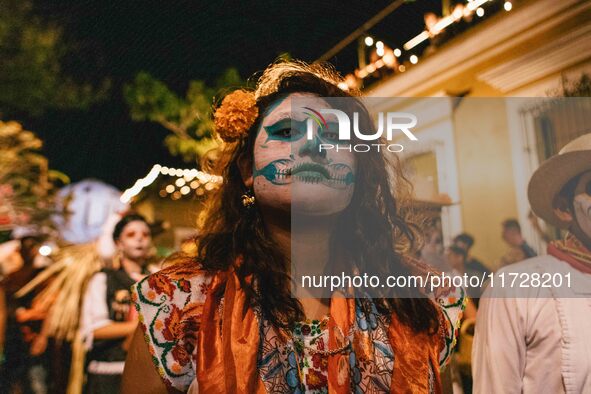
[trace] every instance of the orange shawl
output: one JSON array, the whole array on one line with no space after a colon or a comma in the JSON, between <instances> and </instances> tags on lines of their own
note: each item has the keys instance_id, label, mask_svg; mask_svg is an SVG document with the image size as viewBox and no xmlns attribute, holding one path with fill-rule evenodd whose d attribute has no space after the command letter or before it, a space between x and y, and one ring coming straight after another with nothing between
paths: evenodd
<instances>
[{"instance_id":1,"label":"orange shawl","mask_svg":"<svg viewBox=\"0 0 591 394\"><path fill-rule=\"evenodd\" d=\"M211 284L211 289L204 306L197 350L197 378L200 391L216 394L235 393L245 394L266 392L257 368L259 346L261 341L258 316L249 304L234 272L217 273ZM435 382L434 388L436 393L441 393L441 384L439 374L439 353L442 347L440 337L416 333L409 327L402 324L393 314L388 331L388 336L394 355L394 365L390 389L390 393L429 393L429 364L434 368ZM350 298L333 297L330 307L329 334L329 349L335 349L342 345L336 326L346 335L355 324L355 300ZM328 385L329 393L339 394L351 392L351 378L348 355L338 354L328 357ZM357 343L353 338L353 349L363 346ZM223 296L217 295L221 293L223 288Z\"/></svg>"}]
</instances>

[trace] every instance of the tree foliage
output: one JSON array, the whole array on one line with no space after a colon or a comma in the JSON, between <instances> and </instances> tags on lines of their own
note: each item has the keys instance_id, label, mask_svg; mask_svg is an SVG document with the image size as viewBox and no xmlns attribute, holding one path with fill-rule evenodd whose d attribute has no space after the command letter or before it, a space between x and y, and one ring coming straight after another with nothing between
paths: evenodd
<instances>
[{"instance_id":1,"label":"tree foliage","mask_svg":"<svg viewBox=\"0 0 591 394\"><path fill-rule=\"evenodd\" d=\"M45 22L34 12L31 0L1 0L0 5L0 117L11 117L24 114L34 117L40 116L47 110L52 108L65 109L75 108L80 109L87 108L91 103L104 97L109 87L108 81L104 81L100 87L96 88L87 83L80 83L63 72L62 59L68 52L62 36L62 31L58 26Z\"/></svg>"},{"instance_id":2,"label":"tree foliage","mask_svg":"<svg viewBox=\"0 0 591 394\"><path fill-rule=\"evenodd\" d=\"M155 122L161 125L172 133L165 138L164 143L172 155L181 156L185 162L194 162L211 149L215 148L217 144L213 134L212 109L212 98L219 92L225 89L242 86L244 83L235 69L227 69L216 82L214 86L207 86L205 82L198 80L193 80L189 84L185 97L180 97L161 81L156 79L147 72L141 72L137 74L133 82L125 85L123 90L125 99L128 104L132 119L136 121L146 121Z\"/></svg>"},{"instance_id":3,"label":"tree foliage","mask_svg":"<svg viewBox=\"0 0 591 394\"><path fill-rule=\"evenodd\" d=\"M52 181L58 178L65 183L70 182L65 175L49 170L47 160L40 152L43 142L33 133L23 129L19 122L0 122L0 231L16 226L28 225L32 223L46 225L49 221L49 216L52 212L51 205L52 194L54 190Z\"/></svg>"}]
</instances>

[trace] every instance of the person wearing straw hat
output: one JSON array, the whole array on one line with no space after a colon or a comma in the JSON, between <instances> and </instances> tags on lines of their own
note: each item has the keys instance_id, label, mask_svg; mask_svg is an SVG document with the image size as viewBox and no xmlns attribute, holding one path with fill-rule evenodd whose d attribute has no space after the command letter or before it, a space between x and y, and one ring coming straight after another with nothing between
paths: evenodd
<instances>
[{"instance_id":1,"label":"person wearing straw hat","mask_svg":"<svg viewBox=\"0 0 591 394\"><path fill-rule=\"evenodd\" d=\"M568 231L564 240L550 242L546 255L532 258L502 269L496 275L483 296L478 314L473 350L474 393L591 393L591 132L570 142L556 155L544 162L534 173L528 186L528 196L533 212L549 224Z\"/></svg>"}]
</instances>

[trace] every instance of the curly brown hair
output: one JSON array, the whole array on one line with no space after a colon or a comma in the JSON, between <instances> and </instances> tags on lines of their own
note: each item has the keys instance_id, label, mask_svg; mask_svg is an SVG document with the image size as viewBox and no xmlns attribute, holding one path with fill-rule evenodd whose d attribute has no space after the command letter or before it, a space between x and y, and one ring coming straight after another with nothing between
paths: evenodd
<instances>
[{"instance_id":1,"label":"curly brown hair","mask_svg":"<svg viewBox=\"0 0 591 394\"><path fill-rule=\"evenodd\" d=\"M223 185L209 201L201 226L201 232L197 239L197 259L204 269L213 273L234 267L241 284L253 303L258 304L268 320L278 328L291 328L295 322L305 319L301 303L290 294L291 284L289 261L267 232L259 208L245 209L240 199L246 190L241 174L239 163L246 161L252 164L255 137L266 110L277 98L296 92L312 93L321 97L356 97L358 92L347 92L337 86L343 80L329 67L322 65L309 65L299 62L282 62L271 65L260 77L255 93L260 115L246 137L226 146L219 164L223 169ZM395 154L388 158L383 153L369 152L358 156L356 184L350 206L341 214L337 228L349 230L339 232L339 245L346 245L346 252L362 272L370 272L381 275L403 275L411 273L405 257L416 250L419 240L417 228L407 216L408 209L401 209L403 202L410 201L411 185L403 176L399 159ZM394 296L374 295L377 309L387 316L394 312L400 320L418 332L436 332L439 326L435 304L415 289L394 289ZM353 100L361 114L360 121L365 122L365 127L373 127L369 113L359 101ZM242 257L242 263L235 267L235 260ZM251 275L254 281L246 280Z\"/></svg>"}]
</instances>

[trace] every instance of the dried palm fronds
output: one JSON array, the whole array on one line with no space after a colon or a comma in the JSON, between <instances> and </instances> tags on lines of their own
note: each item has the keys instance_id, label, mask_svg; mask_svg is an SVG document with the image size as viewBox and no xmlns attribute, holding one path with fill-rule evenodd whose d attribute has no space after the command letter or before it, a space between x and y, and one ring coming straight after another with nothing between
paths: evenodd
<instances>
[{"instance_id":1,"label":"dried palm fronds","mask_svg":"<svg viewBox=\"0 0 591 394\"><path fill-rule=\"evenodd\" d=\"M44 287L34 299L34 303L40 308L48 311L48 334L58 340L74 341L79 324L81 304L88 282L92 276L102 268L102 261L96 249L96 245L91 243L64 247L55 258L55 262L16 293L17 297L23 296L39 286L44 284Z\"/></svg>"}]
</instances>

